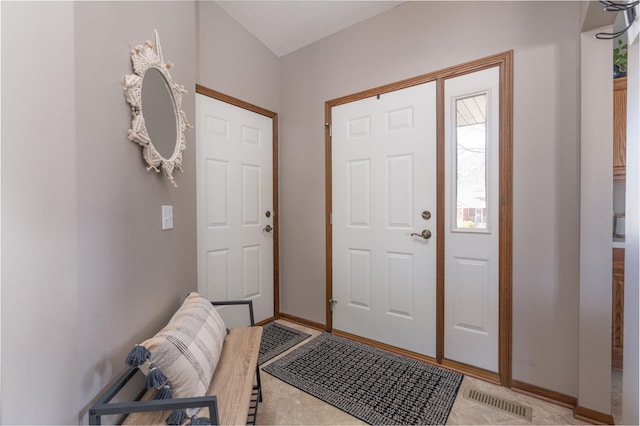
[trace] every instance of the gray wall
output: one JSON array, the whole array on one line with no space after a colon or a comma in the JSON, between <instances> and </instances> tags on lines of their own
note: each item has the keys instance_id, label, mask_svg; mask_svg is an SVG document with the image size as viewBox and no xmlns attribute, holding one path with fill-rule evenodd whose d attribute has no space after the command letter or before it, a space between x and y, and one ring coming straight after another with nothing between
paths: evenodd
<instances>
[{"instance_id":1,"label":"gray wall","mask_svg":"<svg viewBox=\"0 0 640 426\"><path fill-rule=\"evenodd\" d=\"M579 301L580 309L579 322L578 393L579 405L604 413L611 413L611 371L612 307L611 272L612 268L611 243L613 232L611 224L613 197L613 102L613 83L611 67L611 42L604 42L595 38L598 29L581 33L581 106L580 221L580 290ZM611 26L599 29L610 32Z\"/></svg>"},{"instance_id":2,"label":"gray wall","mask_svg":"<svg viewBox=\"0 0 640 426\"><path fill-rule=\"evenodd\" d=\"M639 268L640 258L640 122L638 118L640 114L640 40L635 36L629 49L628 78L627 94L628 98L627 123L627 158L626 219L629 224L626 227L625 270L624 332L623 375L623 424L639 424L640 419L639 404L640 397L639 390L640 371L639 352L640 322L638 305L640 298L639 291L640 273Z\"/></svg>"},{"instance_id":3,"label":"gray wall","mask_svg":"<svg viewBox=\"0 0 640 426\"><path fill-rule=\"evenodd\" d=\"M279 104L279 60L213 3L173 2L1 2L2 9L2 307L2 424L86 424L86 409L124 367L124 358L131 347L163 326L188 292L196 289L196 216L195 131L188 132L183 162L184 173L175 172L177 188L160 175L145 170L140 147L126 139L131 115L122 90L124 75L132 73L130 49L154 37L153 30L158 29L165 60L173 62L172 78L187 89L182 105L191 124L195 125L195 84L200 74L204 85L277 111ZM161 208L162 204L174 205L174 230L161 231Z\"/></svg>"},{"instance_id":4,"label":"gray wall","mask_svg":"<svg viewBox=\"0 0 640 426\"><path fill-rule=\"evenodd\" d=\"M146 171L139 146L127 140L131 114L122 90L123 75L132 73L129 50L147 40L155 42L153 30L158 29L164 58L175 65L169 70L174 81L185 86L188 92L183 96L183 109L192 125L195 117L194 91L196 71L195 28L195 5L191 2L75 2L75 70L78 244L78 346L79 402L86 408L123 367L123 360L133 343L144 340L164 325L189 291L196 290L195 163L194 131L187 132L187 148L183 155L184 173L175 172L176 188L160 174ZM174 230L161 231L161 208L163 204L173 206Z\"/></svg>"},{"instance_id":5,"label":"gray wall","mask_svg":"<svg viewBox=\"0 0 640 426\"><path fill-rule=\"evenodd\" d=\"M197 2L198 46L198 67L197 82L204 86L275 112L279 111L281 90L280 83L280 60L273 53L218 6L210 1Z\"/></svg>"},{"instance_id":6,"label":"gray wall","mask_svg":"<svg viewBox=\"0 0 640 426\"><path fill-rule=\"evenodd\" d=\"M579 2L410 2L282 58L281 142L281 192L282 312L325 323L324 198L324 101L511 49L515 51L514 91L514 124L513 377L518 380L577 397L578 317L579 162L578 149L578 60Z\"/></svg>"},{"instance_id":7,"label":"gray wall","mask_svg":"<svg viewBox=\"0 0 640 426\"><path fill-rule=\"evenodd\" d=\"M77 210L74 77L73 3L2 3L2 130L2 280L2 353L2 424L22 423L47 424L54 422L73 424L77 422L79 378L77 349L78 333ZM10 37L15 43L5 43Z\"/></svg>"},{"instance_id":8,"label":"gray wall","mask_svg":"<svg viewBox=\"0 0 640 426\"><path fill-rule=\"evenodd\" d=\"M3 423L82 423L87 406L124 366L123 359L130 347L161 327L189 290L195 289L195 180L193 138L188 136L190 147L185 153L185 173L177 177L178 189L160 176L144 171L140 148L125 138L131 117L121 89L124 75L132 72L128 53L134 45L153 38L153 28L160 30L165 54L177 65L172 72L174 79L190 88L195 85L194 3L160 3L149 13L149 3L2 3L3 74L2 119L3 158L2 171L3 255L2 259L3 373L2 379ZM174 204L174 231L160 231L160 205ZM194 96L192 88L183 103L187 116L194 117Z\"/></svg>"}]
</instances>

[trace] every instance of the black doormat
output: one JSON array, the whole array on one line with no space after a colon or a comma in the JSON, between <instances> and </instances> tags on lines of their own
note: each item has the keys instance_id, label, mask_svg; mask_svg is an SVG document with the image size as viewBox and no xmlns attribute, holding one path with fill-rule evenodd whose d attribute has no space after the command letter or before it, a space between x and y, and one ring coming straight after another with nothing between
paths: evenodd
<instances>
[{"instance_id":1,"label":"black doormat","mask_svg":"<svg viewBox=\"0 0 640 426\"><path fill-rule=\"evenodd\" d=\"M463 377L461 374L327 333L323 334L265 367L264 371L370 424L445 425Z\"/></svg>"},{"instance_id":2,"label":"black doormat","mask_svg":"<svg viewBox=\"0 0 640 426\"><path fill-rule=\"evenodd\" d=\"M258 364L260 365L308 338L310 335L275 322L270 322L263 326L263 333L259 353Z\"/></svg>"}]
</instances>

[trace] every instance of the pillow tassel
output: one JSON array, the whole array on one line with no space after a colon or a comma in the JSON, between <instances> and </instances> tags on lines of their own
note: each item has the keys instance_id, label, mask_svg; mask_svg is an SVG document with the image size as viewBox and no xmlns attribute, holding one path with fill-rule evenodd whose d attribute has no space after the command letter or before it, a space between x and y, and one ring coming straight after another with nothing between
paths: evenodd
<instances>
[{"instance_id":1,"label":"pillow tassel","mask_svg":"<svg viewBox=\"0 0 640 426\"><path fill-rule=\"evenodd\" d=\"M164 385L168 382L167 378L155 364L151 363L149 373L147 377L146 383L147 389L154 389Z\"/></svg>"},{"instance_id":2,"label":"pillow tassel","mask_svg":"<svg viewBox=\"0 0 640 426\"><path fill-rule=\"evenodd\" d=\"M207 425L211 425L211 420L207 417L198 417L194 415L194 416L191 417L191 422L187 425L194 426Z\"/></svg>"},{"instance_id":3,"label":"pillow tassel","mask_svg":"<svg viewBox=\"0 0 640 426\"><path fill-rule=\"evenodd\" d=\"M159 400L172 399L172 394L170 386L170 382L167 382L164 386L157 391L154 397L154 400Z\"/></svg>"},{"instance_id":4,"label":"pillow tassel","mask_svg":"<svg viewBox=\"0 0 640 426\"><path fill-rule=\"evenodd\" d=\"M126 364L131 367L138 367L146 362L150 358L151 354L149 350L145 347L141 345L136 344L132 350L128 353L126 360Z\"/></svg>"},{"instance_id":5,"label":"pillow tassel","mask_svg":"<svg viewBox=\"0 0 640 426\"><path fill-rule=\"evenodd\" d=\"M169 425L181 425L184 421L186 417L186 414L184 409L176 409L168 416L165 422Z\"/></svg>"}]
</instances>

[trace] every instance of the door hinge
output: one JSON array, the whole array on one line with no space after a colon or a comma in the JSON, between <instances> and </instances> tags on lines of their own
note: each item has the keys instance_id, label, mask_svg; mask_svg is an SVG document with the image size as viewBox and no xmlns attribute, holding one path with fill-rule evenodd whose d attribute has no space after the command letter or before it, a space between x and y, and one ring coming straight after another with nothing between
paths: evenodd
<instances>
[{"instance_id":1,"label":"door hinge","mask_svg":"<svg viewBox=\"0 0 640 426\"><path fill-rule=\"evenodd\" d=\"M329 131L329 135L331 138L332 134L332 125L329 123L325 123L325 127L327 127Z\"/></svg>"},{"instance_id":2,"label":"door hinge","mask_svg":"<svg viewBox=\"0 0 640 426\"><path fill-rule=\"evenodd\" d=\"M333 311L334 307L334 306L337 302L337 301L331 298L328 300L330 305L330 310Z\"/></svg>"},{"instance_id":3,"label":"door hinge","mask_svg":"<svg viewBox=\"0 0 640 426\"><path fill-rule=\"evenodd\" d=\"M329 215L329 224L332 225L332 212L330 212Z\"/></svg>"}]
</instances>

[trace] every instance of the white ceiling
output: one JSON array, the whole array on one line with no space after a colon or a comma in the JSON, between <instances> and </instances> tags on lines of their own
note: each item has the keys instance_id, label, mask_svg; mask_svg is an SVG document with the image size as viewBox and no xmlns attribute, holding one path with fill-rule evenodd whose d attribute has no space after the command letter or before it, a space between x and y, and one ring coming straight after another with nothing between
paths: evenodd
<instances>
[{"instance_id":1,"label":"white ceiling","mask_svg":"<svg viewBox=\"0 0 640 426\"><path fill-rule=\"evenodd\" d=\"M402 1L351 1L329 0L247 1L235 1L216 1L217 4L273 52L276 56L281 57L321 39L390 9L404 2Z\"/></svg>"}]
</instances>

